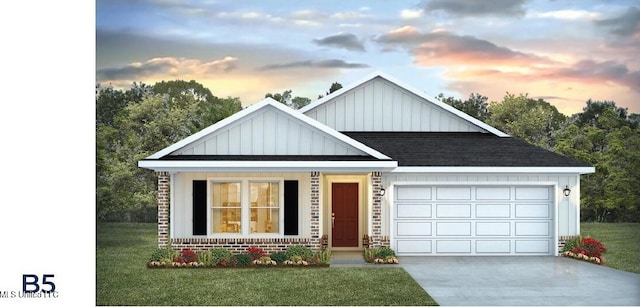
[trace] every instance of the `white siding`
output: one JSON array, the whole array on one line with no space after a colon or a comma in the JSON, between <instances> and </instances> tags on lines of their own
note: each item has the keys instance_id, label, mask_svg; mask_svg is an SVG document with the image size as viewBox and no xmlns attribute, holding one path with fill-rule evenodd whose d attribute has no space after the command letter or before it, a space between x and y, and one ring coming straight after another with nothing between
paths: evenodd
<instances>
[{"instance_id":1,"label":"white siding","mask_svg":"<svg viewBox=\"0 0 640 307\"><path fill-rule=\"evenodd\" d=\"M428 101L382 78L378 77L373 79L342 94L309 111L304 114L339 131L407 131L440 132L487 132L482 129Z\"/></svg>"},{"instance_id":2,"label":"white siding","mask_svg":"<svg viewBox=\"0 0 640 307\"><path fill-rule=\"evenodd\" d=\"M192 237L192 222L193 218L192 207L192 180L206 180L212 178L231 178L235 179L268 177L269 178L282 178L285 180L298 180L299 184L299 218L298 225L299 233L298 237L310 237L310 226L309 222L310 210L310 173L179 173L174 176L173 188L175 189L172 196L173 203L171 209L173 215L173 219L170 228L175 238L185 238Z\"/></svg>"},{"instance_id":3,"label":"white siding","mask_svg":"<svg viewBox=\"0 0 640 307\"><path fill-rule=\"evenodd\" d=\"M507 183L540 182L548 182L557 183L558 191L556 191L556 201L558 208L557 223L559 236L575 235L579 234L579 205L580 201L579 184L579 175L573 174L465 174L397 174L387 173L383 175L382 182L383 186L389 191L390 184L397 182L429 182L434 183L439 182L443 183L460 182L503 182ZM389 235L389 226L391 223L391 201L386 196L383 200L383 235ZM562 191L567 185L572 191L569 197L564 197ZM522 208L522 210L535 209L535 208Z\"/></svg>"},{"instance_id":4,"label":"white siding","mask_svg":"<svg viewBox=\"0 0 640 307\"><path fill-rule=\"evenodd\" d=\"M192 143L171 154L174 155L366 155L362 151L346 144L342 141L275 108L271 107L259 111Z\"/></svg>"}]
</instances>

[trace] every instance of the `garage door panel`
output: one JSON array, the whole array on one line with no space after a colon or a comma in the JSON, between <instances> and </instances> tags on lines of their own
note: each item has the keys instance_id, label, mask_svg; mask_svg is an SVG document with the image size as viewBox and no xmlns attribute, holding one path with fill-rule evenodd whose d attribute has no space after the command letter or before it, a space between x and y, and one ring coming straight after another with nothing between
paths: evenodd
<instances>
[{"instance_id":1,"label":"garage door panel","mask_svg":"<svg viewBox=\"0 0 640 307\"><path fill-rule=\"evenodd\" d=\"M396 192L398 200L427 200L431 199L431 187L398 187Z\"/></svg>"},{"instance_id":2,"label":"garage door panel","mask_svg":"<svg viewBox=\"0 0 640 307\"><path fill-rule=\"evenodd\" d=\"M436 253L445 253L466 254L471 254L471 240L436 240Z\"/></svg>"},{"instance_id":3,"label":"garage door panel","mask_svg":"<svg viewBox=\"0 0 640 307\"><path fill-rule=\"evenodd\" d=\"M478 204L475 206L476 210L476 218L511 218L511 204Z\"/></svg>"},{"instance_id":4,"label":"garage door panel","mask_svg":"<svg viewBox=\"0 0 640 307\"><path fill-rule=\"evenodd\" d=\"M476 187L476 200L511 200L511 188L507 187Z\"/></svg>"},{"instance_id":5,"label":"garage door panel","mask_svg":"<svg viewBox=\"0 0 640 307\"><path fill-rule=\"evenodd\" d=\"M547 204L516 204L515 212L516 218L550 218L550 206Z\"/></svg>"},{"instance_id":6,"label":"garage door panel","mask_svg":"<svg viewBox=\"0 0 640 307\"><path fill-rule=\"evenodd\" d=\"M436 222L436 236L471 236L471 222Z\"/></svg>"},{"instance_id":7,"label":"garage door panel","mask_svg":"<svg viewBox=\"0 0 640 307\"><path fill-rule=\"evenodd\" d=\"M471 218L471 204L436 204L436 218Z\"/></svg>"},{"instance_id":8,"label":"garage door panel","mask_svg":"<svg viewBox=\"0 0 640 307\"><path fill-rule=\"evenodd\" d=\"M396 223L397 227L396 234L399 236L432 236L432 222L419 222L403 221Z\"/></svg>"},{"instance_id":9,"label":"garage door panel","mask_svg":"<svg viewBox=\"0 0 640 307\"><path fill-rule=\"evenodd\" d=\"M406 240L398 239L397 242L397 250L402 250L406 254L428 254L432 253L432 240Z\"/></svg>"},{"instance_id":10,"label":"garage door panel","mask_svg":"<svg viewBox=\"0 0 640 307\"><path fill-rule=\"evenodd\" d=\"M515 245L515 253L532 254L532 253L549 254L550 252L550 244L549 240L516 240Z\"/></svg>"},{"instance_id":11,"label":"garage door panel","mask_svg":"<svg viewBox=\"0 0 640 307\"><path fill-rule=\"evenodd\" d=\"M550 189L547 187L516 187L515 198L517 200L550 200Z\"/></svg>"},{"instance_id":12,"label":"garage door panel","mask_svg":"<svg viewBox=\"0 0 640 307\"><path fill-rule=\"evenodd\" d=\"M396 218L428 218L432 217L432 204L398 204L396 207Z\"/></svg>"},{"instance_id":13,"label":"garage door panel","mask_svg":"<svg viewBox=\"0 0 640 307\"><path fill-rule=\"evenodd\" d=\"M476 240L476 253L483 254L487 254L504 253L506 254L511 253L511 240Z\"/></svg>"},{"instance_id":14,"label":"garage door panel","mask_svg":"<svg viewBox=\"0 0 640 307\"><path fill-rule=\"evenodd\" d=\"M476 222L476 236L511 236L511 222Z\"/></svg>"},{"instance_id":15,"label":"garage door panel","mask_svg":"<svg viewBox=\"0 0 640 307\"><path fill-rule=\"evenodd\" d=\"M436 187L436 200L471 200L471 187Z\"/></svg>"},{"instance_id":16,"label":"garage door panel","mask_svg":"<svg viewBox=\"0 0 640 307\"><path fill-rule=\"evenodd\" d=\"M548 236L550 228L550 222L515 222L515 236Z\"/></svg>"}]
</instances>

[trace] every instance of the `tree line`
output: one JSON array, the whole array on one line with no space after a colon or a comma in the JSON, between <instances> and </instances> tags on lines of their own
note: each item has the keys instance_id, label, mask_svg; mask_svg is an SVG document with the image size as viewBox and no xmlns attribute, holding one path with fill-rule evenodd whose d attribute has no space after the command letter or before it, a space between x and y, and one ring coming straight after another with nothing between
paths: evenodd
<instances>
[{"instance_id":1,"label":"tree line","mask_svg":"<svg viewBox=\"0 0 640 307\"><path fill-rule=\"evenodd\" d=\"M158 82L152 85L134 82L129 89L122 90L96 84L96 220L101 221L124 221L153 222L157 221L156 178L152 171L137 167L138 161L180 140L241 110L241 99L233 97L219 98L197 81L174 80ZM596 167L596 173L581 176L581 217L582 221L617 222L640 222L640 114L628 114L627 109L617 107L613 101L597 101L587 100L582 112L569 116L564 115L548 102L523 95L506 94L502 101L489 103L487 97L474 93L464 100L439 94L436 98L513 136L560 154L586 162ZM310 99L297 96L292 98L292 90L287 90L282 93L267 93L264 97L270 97L295 109L299 109L310 103ZM335 81L326 93L318 95L318 99L343 87Z\"/></svg>"}]
</instances>

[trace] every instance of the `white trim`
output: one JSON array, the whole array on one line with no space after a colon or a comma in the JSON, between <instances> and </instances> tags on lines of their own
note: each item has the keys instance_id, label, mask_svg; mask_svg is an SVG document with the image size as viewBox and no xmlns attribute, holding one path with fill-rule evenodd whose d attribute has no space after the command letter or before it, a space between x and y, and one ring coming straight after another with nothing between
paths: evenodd
<instances>
[{"instance_id":1,"label":"white trim","mask_svg":"<svg viewBox=\"0 0 640 307\"><path fill-rule=\"evenodd\" d=\"M440 167L433 167L423 166L412 167L400 166L391 171L393 173L551 173L556 174L560 173L573 174L587 174L595 172L595 167L474 167L470 166L464 167L444 166Z\"/></svg>"},{"instance_id":2,"label":"white trim","mask_svg":"<svg viewBox=\"0 0 640 307\"><path fill-rule=\"evenodd\" d=\"M224 171L228 172L235 171L240 172L287 171L339 171L343 172L354 171L391 171L397 167L397 161L203 161L161 160L142 160L138 162L138 166L158 171Z\"/></svg>"},{"instance_id":3,"label":"white trim","mask_svg":"<svg viewBox=\"0 0 640 307\"><path fill-rule=\"evenodd\" d=\"M291 237L284 235L284 183L285 179L281 177L207 177L207 233L206 238L280 238ZM251 211L250 199L251 193L250 184L257 182L273 182L278 183L279 194L278 207L278 233L251 233L250 229ZM213 232L213 203L211 187L212 183L240 183L240 202L241 226L240 233L217 233Z\"/></svg>"},{"instance_id":4,"label":"white trim","mask_svg":"<svg viewBox=\"0 0 640 307\"><path fill-rule=\"evenodd\" d=\"M175 219L175 213L174 215L175 210L173 210L173 209L175 205L175 173L171 171L170 176L170 187L169 191L170 195L169 200L170 201L169 206L169 232L170 238L169 236L169 241L171 241L171 239L175 237L175 223L174 225ZM192 211L192 215L193 217L193 213Z\"/></svg>"},{"instance_id":5,"label":"white trim","mask_svg":"<svg viewBox=\"0 0 640 307\"><path fill-rule=\"evenodd\" d=\"M228 125L265 107L270 106L275 108L339 140L367 154L379 159L392 159L374 149L367 146L311 118L278 102L271 98L266 98L210 126L149 156L147 159L159 159L200 139Z\"/></svg>"},{"instance_id":6,"label":"white trim","mask_svg":"<svg viewBox=\"0 0 640 307\"><path fill-rule=\"evenodd\" d=\"M408 91L433 104L465 120L470 123L495 135L501 137L509 137L509 135L475 118L445 103L429 97L421 91L418 90L382 72L377 71L371 74L359 81L342 88L310 104L299 110L301 113L305 113L348 91L353 89L377 77L380 77Z\"/></svg>"}]
</instances>

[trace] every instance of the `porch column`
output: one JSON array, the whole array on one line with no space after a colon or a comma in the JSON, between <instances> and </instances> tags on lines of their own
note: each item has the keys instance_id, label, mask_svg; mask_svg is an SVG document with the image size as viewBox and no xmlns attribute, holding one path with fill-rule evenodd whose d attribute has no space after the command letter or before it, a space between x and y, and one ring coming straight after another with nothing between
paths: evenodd
<instances>
[{"instance_id":1,"label":"porch column","mask_svg":"<svg viewBox=\"0 0 640 307\"><path fill-rule=\"evenodd\" d=\"M158 179L158 189L157 193L158 207L158 247L163 248L167 247L169 240L169 220L170 198L170 177L169 172L160 171L162 172L156 172Z\"/></svg>"},{"instance_id":2,"label":"porch column","mask_svg":"<svg viewBox=\"0 0 640 307\"><path fill-rule=\"evenodd\" d=\"M381 172L373 172L372 175L373 202L372 205L372 233L370 237L370 243L371 247L377 247L381 246L383 242L382 233L382 198L381 194L382 184Z\"/></svg>"},{"instance_id":3,"label":"porch column","mask_svg":"<svg viewBox=\"0 0 640 307\"><path fill-rule=\"evenodd\" d=\"M311 177L310 181L311 189L311 200L310 207L311 215L310 219L311 229L311 239L310 244L313 249L320 249L320 184L320 172L311 172Z\"/></svg>"}]
</instances>

